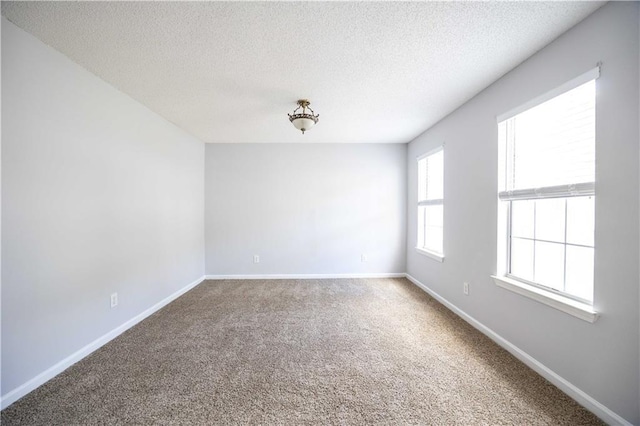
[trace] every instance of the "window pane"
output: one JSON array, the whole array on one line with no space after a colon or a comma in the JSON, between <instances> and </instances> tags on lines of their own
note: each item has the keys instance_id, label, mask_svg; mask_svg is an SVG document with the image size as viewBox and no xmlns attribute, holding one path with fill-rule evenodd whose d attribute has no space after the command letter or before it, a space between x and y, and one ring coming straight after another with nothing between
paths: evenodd
<instances>
[{"instance_id":1,"label":"window pane","mask_svg":"<svg viewBox=\"0 0 640 426\"><path fill-rule=\"evenodd\" d=\"M534 242L530 240L524 240L516 238L511 239L511 263L510 274L519 278L524 279L529 281L533 281L533 266Z\"/></svg>"},{"instance_id":2,"label":"window pane","mask_svg":"<svg viewBox=\"0 0 640 426\"><path fill-rule=\"evenodd\" d=\"M536 200L535 217L535 239L559 242L564 242L565 234L565 198L559 198L557 199Z\"/></svg>"},{"instance_id":3,"label":"window pane","mask_svg":"<svg viewBox=\"0 0 640 426\"><path fill-rule=\"evenodd\" d=\"M517 237L534 238L534 201L526 200L521 201L513 201L511 205L511 235Z\"/></svg>"},{"instance_id":4,"label":"window pane","mask_svg":"<svg viewBox=\"0 0 640 426\"><path fill-rule=\"evenodd\" d=\"M419 206L417 215L418 219L417 242L417 247L424 247L425 241L425 232L426 220L425 222L426 214L426 206Z\"/></svg>"},{"instance_id":5,"label":"window pane","mask_svg":"<svg viewBox=\"0 0 640 426\"><path fill-rule=\"evenodd\" d=\"M442 150L428 157L427 176L427 199L431 200L436 199L443 199L443 152Z\"/></svg>"},{"instance_id":6,"label":"window pane","mask_svg":"<svg viewBox=\"0 0 640 426\"><path fill-rule=\"evenodd\" d=\"M429 227L429 225L426 229L425 246L426 249L439 253L443 252L442 244L443 240L443 229L440 227Z\"/></svg>"},{"instance_id":7,"label":"window pane","mask_svg":"<svg viewBox=\"0 0 640 426\"><path fill-rule=\"evenodd\" d=\"M573 295L589 301L593 301L594 277L594 249L590 248L571 246L567 246L566 261L566 292Z\"/></svg>"},{"instance_id":8,"label":"window pane","mask_svg":"<svg viewBox=\"0 0 640 426\"><path fill-rule=\"evenodd\" d=\"M594 246L594 197L575 197L567 199L567 242L570 243L590 246Z\"/></svg>"},{"instance_id":9,"label":"window pane","mask_svg":"<svg viewBox=\"0 0 640 426\"><path fill-rule=\"evenodd\" d=\"M560 244L535 241L535 249L534 282L558 290L563 291L564 273L564 245Z\"/></svg>"},{"instance_id":10,"label":"window pane","mask_svg":"<svg viewBox=\"0 0 640 426\"><path fill-rule=\"evenodd\" d=\"M425 240L425 248L439 253L443 252L443 205L431 205L429 206L425 206L426 219L425 220L426 225Z\"/></svg>"},{"instance_id":11,"label":"window pane","mask_svg":"<svg viewBox=\"0 0 640 426\"><path fill-rule=\"evenodd\" d=\"M429 206L418 206L418 229L417 246L423 248L436 252L443 253L443 205L431 205Z\"/></svg>"},{"instance_id":12,"label":"window pane","mask_svg":"<svg viewBox=\"0 0 640 426\"><path fill-rule=\"evenodd\" d=\"M427 226L443 227L443 205L430 205L426 207L426 215L427 217L426 222Z\"/></svg>"}]
</instances>

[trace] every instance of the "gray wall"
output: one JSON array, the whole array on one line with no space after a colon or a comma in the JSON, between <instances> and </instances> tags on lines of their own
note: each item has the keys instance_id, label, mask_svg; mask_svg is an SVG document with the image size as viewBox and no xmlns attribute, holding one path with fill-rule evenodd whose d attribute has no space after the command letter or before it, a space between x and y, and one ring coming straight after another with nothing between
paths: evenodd
<instances>
[{"instance_id":1,"label":"gray wall","mask_svg":"<svg viewBox=\"0 0 640 426\"><path fill-rule=\"evenodd\" d=\"M406 181L406 144L304 144L304 136L300 135L301 144L206 144L206 273L218 275L395 273L405 271ZM260 264L253 264L254 254L260 255ZM361 262L361 254L368 255L368 263Z\"/></svg>"},{"instance_id":2,"label":"gray wall","mask_svg":"<svg viewBox=\"0 0 640 426\"><path fill-rule=\"evenodd\" d=\"M639 247L638 207L639 109L639 3L609 3L410 143L408 153L408 216L407 271L442 296L632 423L640 424L639 401L639 280L638 265ZM489 277L496 270L497 208L497 135L496 116L533 98L594 67L598 61L603 61L601 78L597 81L596 271L595 308L603 315L596 323L591 324L496 286ZM445 142L445 262L439 263L416 253L416 157ZM463 281L470 282L470 296L463 296Z\"/></svg>"},{"instance_id":3,"label":"gray wall","mask_svg":"<svg viewBox=\"0 0 640 426\"><path fill-rule=\"evenodd\" d=\"M2 393L6 394L69 355L202 276L204 272L204 150L203 144L2 18ZM110 310L110 295L113 291L119 293L119 306Z\"/></svg>"}]
</instances>

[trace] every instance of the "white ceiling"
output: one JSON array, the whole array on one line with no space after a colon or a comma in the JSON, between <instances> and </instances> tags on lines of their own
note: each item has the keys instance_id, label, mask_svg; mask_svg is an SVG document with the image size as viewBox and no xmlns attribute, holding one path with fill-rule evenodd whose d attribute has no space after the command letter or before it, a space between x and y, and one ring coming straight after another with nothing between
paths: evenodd
<instances>
[{"instance_id":1,"label":"white ceiling","mask_svg":"<svg viewBox=\"0 0 640 426\"><path fill-rule=\"evenodd\" d=\"M601 6L601 2L161 2L2 2L2 15L154 111L205 142L230 143L263 142L408 142L528 57ZM316 127L302 136L288 121L287 113L293 111L297 98L308 98L321 119Z\"/></svg>"}]
</instances>

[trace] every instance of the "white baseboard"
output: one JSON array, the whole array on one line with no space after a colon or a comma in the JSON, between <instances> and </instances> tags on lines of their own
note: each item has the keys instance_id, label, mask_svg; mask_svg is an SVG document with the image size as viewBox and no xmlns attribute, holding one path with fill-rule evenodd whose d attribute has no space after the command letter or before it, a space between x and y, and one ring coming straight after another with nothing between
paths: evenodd
<instances>
[{"instance_id":1,"label":"white baseboard","mask_svg":"<svg viewBox=\"0 0 640 426\"><path fill-rule=\"evenodd\" d=\"M325 279L348 278L396 278L405 277L406 273L354 273L352 274L275 274L253 275L206 275L204 279L213 280L248 280L271 279Z\"/></svg>"},{"instance_id":2,"label":"white baseboard","mask_svg":"<svg viewBox=\"0 0 640 426\"><path fill-rule=\"evenodd\" d=\"M161 301L90 343L82 348L25 383L3 395L1 399L1 407L4 409L27 394L62 372L74 364L87 356L138 323L162 308L188 291L199 284L204 281L205 277L203 276L167 297Z\"/></svg>"},{"instance_id":3,"label":"white baseboard","mask_svg":"<svg viewBox=\"0 0 640 426\"><path fill-rule=\"evenodd\" d=\"M615 425L632 426L632 424L556 373L534 358L507 340L454 305L424 284L408 274L405 274L406 278L427 293L433 297L475 328L490 338L521 361L568 395L581 405L593 413L608 424Z\"/></svg>"},{"instance_id":4,"label":"white baseboard","mask_svg":"<svg viewBox=\"0 0 640 426\"><path fill-rule=\"evenodd\" d=\"M629 422L566 380L519 348L454 305L409 274L401 273L383 273L381 274L295 274L273 275L206 275L191 283L114 329L69 356L30 380L2 396L1 401L1 408L5 408L46 382L149 316L179 297L206 279L216 280L229 279L312 279L335 278L390 278L405 277L488 337L582 405L607 423L616 425L631 426Z\"/></svg>"}]
</instances>

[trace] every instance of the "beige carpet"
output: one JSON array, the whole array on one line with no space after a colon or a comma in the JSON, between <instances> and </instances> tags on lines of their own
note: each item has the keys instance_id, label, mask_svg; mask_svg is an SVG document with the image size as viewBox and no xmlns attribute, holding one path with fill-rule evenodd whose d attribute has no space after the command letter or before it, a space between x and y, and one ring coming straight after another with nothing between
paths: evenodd
<instances>
[{"instance_id":1,"label":"beige carpet","mask_svg":"<svg viewBox=\"0 0 640 426\"><path fill-rule=\"evenodd\" d=\"M2 425L25 424L51 425L126 424L313 424L562 425L600 424L599 420L571 399L405 279L346 279L332 280L207 281L3 411Z\"/></svg>"}]
</instances>

